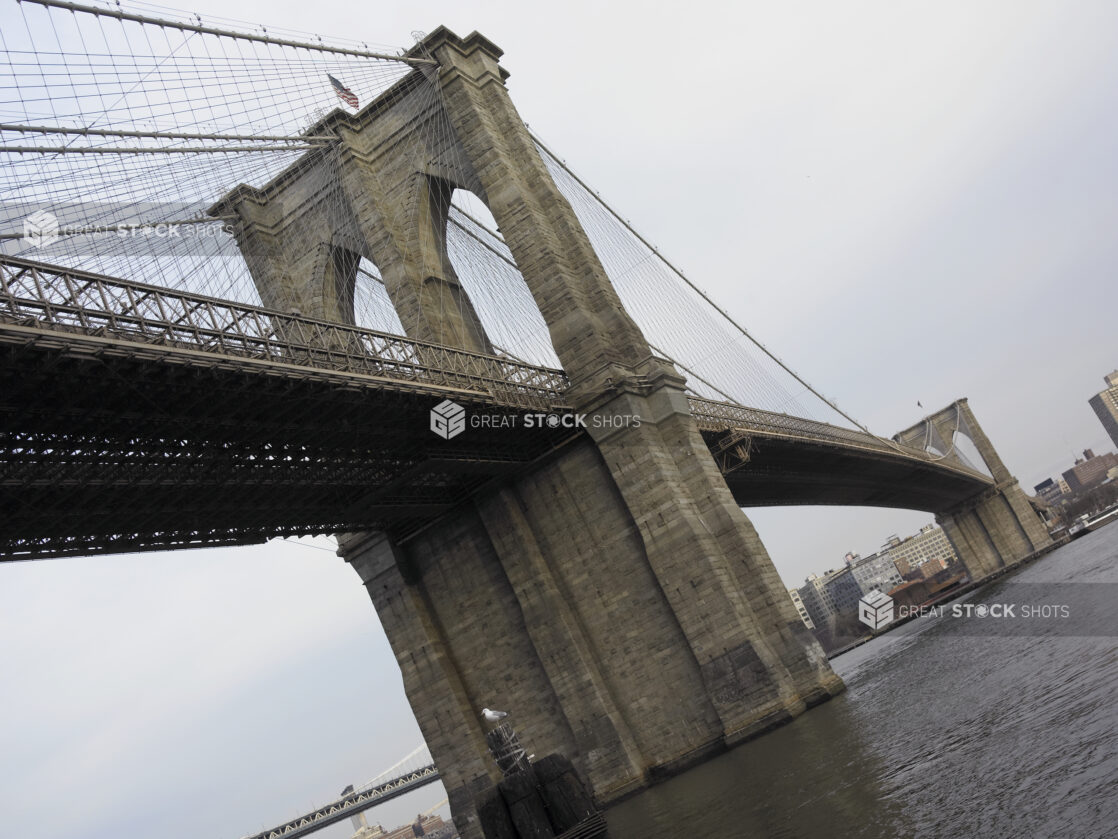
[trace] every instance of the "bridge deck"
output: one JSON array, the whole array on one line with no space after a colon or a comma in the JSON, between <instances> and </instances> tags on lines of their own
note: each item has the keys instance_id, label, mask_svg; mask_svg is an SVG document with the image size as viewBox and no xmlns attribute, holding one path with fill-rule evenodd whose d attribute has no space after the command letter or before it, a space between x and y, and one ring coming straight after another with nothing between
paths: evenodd
<instances>
[{"instance_id":1,"label":"bridge deck","mask_svg":"<svg viewBox=\"0 0 1118 839\"><path fill-rule=\"evenodd\" d=\"M692 397L690 407L738 503L744 507L800 505L840 505L890 507L938 512L991 487L994 481L988 476L928 453L862 432L801 418Z\"/></svg>"},{"instance_id":2,"label":"bridge deck","mask_svg":"<svg viewBox=\"0 0 1118 839\"><path fill-rule=\"evenodd\" d=\"M448 511L489 482L502 480L582 435L568 429L474 428L448 441L429 431L429 409L448 396L468 409L507 413L564 411L567 382L562 372L340 325L0 256L0 557L21 558L263 541L274 536L384 529L407 534ZM724 403L692 399L693 412L740 505L839 503L940 509L987 488L989 478L860 432Z\"/></svg>"}]
</instances>

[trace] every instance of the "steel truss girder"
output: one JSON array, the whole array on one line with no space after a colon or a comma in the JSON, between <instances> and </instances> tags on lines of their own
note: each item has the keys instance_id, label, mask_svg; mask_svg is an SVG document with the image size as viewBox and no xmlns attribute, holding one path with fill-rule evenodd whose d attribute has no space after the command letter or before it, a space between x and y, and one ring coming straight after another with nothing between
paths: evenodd
<instances>
[{"instance_id":1,"label":"steel truss girder","mask_svg":"<svg viewBox=\"0 0 1118 839\"><path fill-rule=\"evenodd\" d=\"M21 558L263 541L269 537L381 528L405 537L469 498L479 488L524 468L582 432L474 428L450 441L430 434L428 411L447 397L473 412L563 411L567 382L561 371L117 279L0 256L0 557ZM856 454L866 462L889 462L890 474L933 475L957 487L984 487L988 478L963 467L858 431L785 415L692 397L690 410L733 488L749 486L767 467L752 456L758 444L799 444Z\"/></svg>"}]
</instances>

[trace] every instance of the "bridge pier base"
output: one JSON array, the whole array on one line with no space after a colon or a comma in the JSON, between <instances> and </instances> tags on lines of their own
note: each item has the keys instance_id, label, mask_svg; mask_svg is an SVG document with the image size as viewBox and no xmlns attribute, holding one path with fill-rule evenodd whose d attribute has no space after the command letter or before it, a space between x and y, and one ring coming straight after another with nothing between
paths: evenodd
<instances>
[{"instance_id":1,"label":"bridge pier base","mask_svg":"<svg viewBox=\"0 0 1118 839\"><path fill-rule=\"evenodd\" d=\"M328 151L309 156L260 188L237 188L211 209L215 215L234 215L238 240L263 300L312 309L315 317L351 322L357 257L373 260L408 337L486 353L492 346L450 263L446 232L453 189L469 190L487 206L544 322L569 384L566 403L589 417L588 432L502 485L488 488L406 540L368 533L343 539L341 550L369 590L400 666L407 695L451 798L456 823L464 839L478 837L475 801L496 779L479 713L483 706L507 709L530 752L567 755L601 805L793 717L842 689L818 644L801 622L757 534L736 504L692 417L678 371L656 355L624 307L577 216L556 184L508 95L498 47L476 33L463 39L440 27L413 50L440 66L411 72L354 116L335 111L314 128L339 136Z\"/></svg>"},{"instance_id":2,"label":"bridge pier base","mask_svg":"<svg viewBox=\"0 0 1118 839\"><path fill-rule=\"evenodd\" d=\"M998 486L962 507L938 514L936 518L972 579L977 581L1015 565L1052 545L1051 537L1015 479L1007 484Z\"/></svg>"},{"instance_id":3,"label":"bridge pier base","mask_svg":"<svg viewBox=\"0 0 1118 839\"><path fill-rule=\"evenodd\" d=\"M481 707L507 709L529 752L568 756L601 806L781 723L839 692L843 685L798 617L754 528L737 508L676 387L664 385L649 393L623 392L589 413L595 439L580 438L518 479L484 493L402 544L380 533L344 537L341 552L360 575L372 598L400 666L407 695L446 785L459 831L467 839L479 836L474 801L500 777L487 749Z\"/></svg>"}]
</instances>

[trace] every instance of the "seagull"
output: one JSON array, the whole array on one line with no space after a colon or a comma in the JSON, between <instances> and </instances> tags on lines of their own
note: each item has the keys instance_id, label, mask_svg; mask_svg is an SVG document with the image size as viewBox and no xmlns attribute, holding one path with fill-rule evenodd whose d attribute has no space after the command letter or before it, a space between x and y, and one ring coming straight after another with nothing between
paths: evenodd
<instances>
[{"instance_id":1,"label":"seagull","mask_svg":"<svg viewBox=\"0 0 1118 839\"><path fill-rule=\"evenodd\" d=\"M483 708L481 716L487 721L493 723L498 721L508 716L507 712L500 711L487 708Z\"/></svg>"}]
</instances>

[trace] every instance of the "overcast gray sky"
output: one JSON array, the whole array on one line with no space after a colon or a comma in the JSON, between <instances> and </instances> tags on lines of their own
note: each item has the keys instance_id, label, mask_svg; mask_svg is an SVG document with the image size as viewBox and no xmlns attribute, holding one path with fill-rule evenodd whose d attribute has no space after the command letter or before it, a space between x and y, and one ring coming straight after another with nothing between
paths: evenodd
<instances>
[{"instance_id":1,"label":"overcast gray sky","mask_svg":"<svg viewBox=\"0 0 1118 839\"><path fill-rule=\"evenodd\" d=\"M1086 401L1118 365L1118 236L1118 5L1106 2L780 3L425 2L402 5L191 0L192 11L406 46L413 30L481 31L504 48L512 97L534 130L696 281L812 382L879 433L891 434L950 401L963 395L1025 489L1068 466L1077 450L1113 448ZM331 553L308 545L274 543L257 548L15 564L0 568L0 802L7 834L25 839L64 837L234 837L269 825L378 772L419 741L387 643L356 575ZM872 551L891 533L912 533L929 515L881 510L795 508L749 511L787 584L837 564L845 550ZM442 797L432 790L376 818L393 824ZM14 0L0 0L0 24L14 22Z\"/></svg>"}]
</instances>

